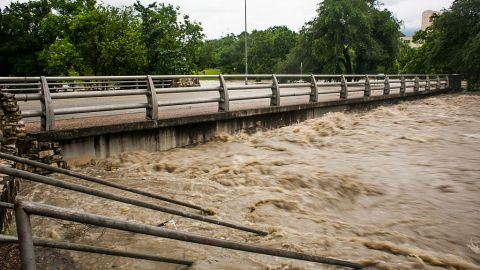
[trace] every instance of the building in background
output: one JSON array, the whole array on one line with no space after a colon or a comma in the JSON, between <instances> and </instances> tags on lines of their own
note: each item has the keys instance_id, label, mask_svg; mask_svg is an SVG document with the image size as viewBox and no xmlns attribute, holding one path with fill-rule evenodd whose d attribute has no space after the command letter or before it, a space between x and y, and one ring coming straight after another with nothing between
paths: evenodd
<instances>
[{"instance_id":1,"label":"building in background","mask_svg":"<svg viewBox=\"0 0 480 270\"><path fill-rule=\"evenodd\" d=\"M431 10L425 10L422 14L422 19L421 30L424 31L430 26L431 26L433 22L434 16L439 14L439 12Z\"/></svg>"}]
</instances>

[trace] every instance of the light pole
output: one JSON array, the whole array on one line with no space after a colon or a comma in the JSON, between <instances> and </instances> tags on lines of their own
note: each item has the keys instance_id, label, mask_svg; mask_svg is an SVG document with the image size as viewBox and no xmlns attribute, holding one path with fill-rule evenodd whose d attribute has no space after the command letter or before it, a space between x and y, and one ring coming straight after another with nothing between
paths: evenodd
<instances>
[{"instance_id":1,"label":"light pole","mask_svg":"<svg viewBox=\"0 0 480 270\"><path fill-rule=\"evenodd\" d=\"M249 84L248 83L248 47L247 36L248 38L247 29L247 0L245 0L245 85Z\"/></svg>"}]
</instances>

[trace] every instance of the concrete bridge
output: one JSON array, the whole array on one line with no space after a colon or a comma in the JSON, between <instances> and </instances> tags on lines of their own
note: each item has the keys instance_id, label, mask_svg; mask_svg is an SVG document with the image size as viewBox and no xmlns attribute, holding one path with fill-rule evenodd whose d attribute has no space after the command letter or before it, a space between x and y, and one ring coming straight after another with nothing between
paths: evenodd
<instances>
[{"instance_id":1,"label":"concrete bridge","mask_svg":"<svg viewBox=\"0 0 480 270\"><path fill-rule=\"evenodd\" d=\"M29 136L41 142L48 142L61 148L66 162L83 163L95 158L105 158L127 151L159 151L206 142L219 133L231 134L242 131L253 132L258 129L269 129L292 124L320 116L326 112L337 111L426 96L460 88L460 82L457 75L311 75L248 75L256 80L247 85L242 84L245 75L222 75L218 76L192 75L100 77L54 77L0 78L1 93L12 93L17 101ZM200 80L201 86L166 88L165 82L175 80Z\"/></svg>"}]
</instances>

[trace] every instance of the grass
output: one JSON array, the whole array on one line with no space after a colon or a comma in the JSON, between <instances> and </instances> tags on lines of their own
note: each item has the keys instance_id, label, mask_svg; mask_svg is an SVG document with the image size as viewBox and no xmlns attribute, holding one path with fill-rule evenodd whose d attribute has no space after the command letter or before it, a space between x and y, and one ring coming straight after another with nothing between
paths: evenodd
<instances>
[{"instance_id":1,"label":"grass","mask_svg":"<svg viewBox=\"0 0 480 270\"><path fill-rule=\"evenodd\" d=\"M202 71L196 73L199 75L219 75L221 74L221 70L219 69L205 69ZM203 78L199 80L218 80L215 78Z\"/></svg>"}]
</instances>

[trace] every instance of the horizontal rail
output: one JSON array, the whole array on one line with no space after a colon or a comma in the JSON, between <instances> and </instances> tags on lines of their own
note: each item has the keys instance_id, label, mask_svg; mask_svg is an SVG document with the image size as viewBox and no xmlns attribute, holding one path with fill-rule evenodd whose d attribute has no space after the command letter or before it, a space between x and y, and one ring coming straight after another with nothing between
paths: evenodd
<instances>
[{"instance_id":1,"label":"horizontal rail","mask_svg":"<svg viewBox=\"0 0 480 270\"><path fill-rule=\"evenodd\" d=\"M33 242L34 246L38 246L58 249L75 251L91 253L114 256L129 258L138 259L161 262L175 264L190 266L195 262L192 261L175 259L132 252L129 252L105 248L79 244L62 242L45 239L37 238L33 238ZM19 242L17 237L5 235L0 235L0 243L17 243Z\"/></svg>"},{"instance_id":2,"label":"horizontal rail","mask_svg":"<svg viewBox=\"0 0 480 270\"><path fill-rule=\"evenodd\" d=\"M284 97L301 96L307 96L311 94L311 91L305 91L303 92L296 92L288 93L284 93L279 96Z\"/></svg>"},{"instance_id":3,"label":"horizontal rail","mask_svg":"<svg viewBox=\"0 0 480 270\"><path fill-rule=\"evenodd\" d=\"M138 103L136 104L128 104L112 105L90 106L81 107L63 108L54 109L55 116L56 115L63 115L67 114L84 113L96 112L109 111L120 110L147 108L147 103Z\"/></svg>"},{"instance_id":4,"label":"horizontal rail","mask_svg":"<svg viewBox=\"0 0 480 270\"><path fill-rule=\"evenodd\" d=\"M305 94L286 94L280 95L280 89L293 88L310 88L311 94L310 102L318 101L318 95L313 91L320 90L319 94L334 92L329 91L323 93L321 88L338 87L341 94L339 98L348 99L349 88L358 87L364 87L364 97L370 96L373 91L384 90L384 95L389 95L391 89L400 89L401 94L413 87L415 92L452 87L449 77L454 75L437 74L315 74L232 74L228 75L176 75L102 76L50 77L0 77L0 85L1 91L14 94L19 101L40 101L42 112L35 110L23 111L23 117L41 117L41 130L55 130L55 116L60 115L123 110L144 109L147 119L157 121L159 117L157 107L163 107L210 103L217 103L218 111L227 113L230 109L229 101L247 100L249 96L245 95L230 98L229 91L268 89L272 89L272 95L251 96L252 100L264 98L271 98L270 106L277 106L281 104L280 98L301 95ZM98 98L105 97L138 96L145 95L146 103L126 104L109 104L94 106L74 106L67 108L54 108L54 101L62 99ZM201 79L218 79L218 84L214 86L174 87L167 87L173 80L186 78ZM270 81L245 85L241 85L233 81L244 78L248 78L257 80L264 79ZM192 93L186 100L180 100L179 96L170 97L166 100L159 101L162 95L171 94L185 94ZM200 98L195 94L207 92L218 92L218 97L208 97ZM227 83L226 79L232 80Z\"/></svg>"},{"instance_id":5,"label":"horizontal rail","mask_svg":"<svg viewBox=\"0 0 480 270\"><path fill-rule=\"evenodd\" d=\"M0 158L32 166L46 170L51 172L55 172L73 177L87 181L96 183L102 185L111 187L152 198L194 209L199 210L205 213L211 213L212 211L197 205L177 200L167 197L155 194L123 185L95 177L83 174L69 170L57 167L55 167L39 162L24 158L19 157L1 152L0 153Z\"/></svg>"},{"instance_id":6,"label":"horizontal rail","mask_svg":"<svg viewBox=\"0 0 480 270\"><path fill-rule=\"evenodd\" d=\"M1 201L0 202L0 208L14 209L14 204Z\"/></svg>"},{"instance_id":7,"label":"horizontal rail","mask_svg":"<svg viewBox=\"0 0 480 270\"><path fill-rule=\"evenodd\" d=\"M247 96L243 96L229 97L230 101L250 100L261 99L267 98L271 98L272 96L271 92L270 94L255 95Z\"/></svg>"},{"instance_id":8,"label":"horizontal rail","mask_svg":"<svg viewBox=\"0 0 480 270\"><path fill-rule=\"evenodd\" d=\"M184 212L179 210L149 203L107 192L102 191L57 179L28 172L0 165L0 172L9 175L40 183L74 191L106 199L140 207L157 211L171 214L187 218L209 223L231 228L264 236L269 233L262 231L244 226L231 223L211 218L196 214Z\"/></svg>"},{"instance_id":9,"label":"horizontal rail","mask_svg":"<svg viewBox=\"0 0 480 270\"><path fill-rule=\"evenodd\" d=\"M291 251L264 247L252 245L226 240L207 237L185 232L181 232L158 227L120 220L98 215L91 214L58 207L21 200L17 200L16 205L24 210L29 214L69 221L76 222L136 233L154 236L192 243L248 252L286 258L352 268L357 269L361 269L365 267L360 264L352 262Z\"/></svg>"}]
</instances>

